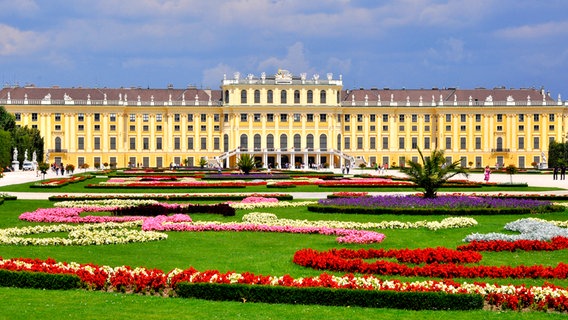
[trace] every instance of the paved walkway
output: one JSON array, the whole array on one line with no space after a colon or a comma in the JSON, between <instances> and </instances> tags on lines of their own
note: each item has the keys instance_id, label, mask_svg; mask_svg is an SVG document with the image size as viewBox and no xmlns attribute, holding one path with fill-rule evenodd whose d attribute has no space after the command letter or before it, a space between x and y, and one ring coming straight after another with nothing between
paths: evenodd
<instances>
[{"instance_id":1,"label":"paved walkway","mask_svg":"<svg viewBox=\"0 0 568 320\"><path fill-rule=\"evenodd\" d=\"M538 193L557 194L564 194L568 195L568 180L553 180L551 174L517 174L512 177L513 183L526 183L530 186L551 187L561 188L564 190L541 192ZM40 181L41 177L36 176L36 172L24 171L17 172L8 172L4 173L4 177L0 179L0 186L6 186L36 181ZM46 199L52 195L63 195L68 193L55 192L51 193L41 192L16 192L4 191L9 194L17 196L20 199ZM325 198L334 191L326 192L313 192L309 193L301 192L289 192L290 190L284 189L281 191L276 191L273 193L289 193L293 195L295 199L314 199ZM506 174L491 174L491 182L510 183L511 177ZM483 182L483 174L479 173L469 175L469 181ZM403 174L395 170L388 170L387 175L404 176ZM62 176L57 176L50 171L45 178L61 178ZM358 174L361 170L355 169L351 174ZM510 193L526 193L524 192L515 192L511 191ZM82 194L89 194L87 193L77 193L77 195ZM385 194L382 191L377 194Z\"/></svg>"}]
</instances>

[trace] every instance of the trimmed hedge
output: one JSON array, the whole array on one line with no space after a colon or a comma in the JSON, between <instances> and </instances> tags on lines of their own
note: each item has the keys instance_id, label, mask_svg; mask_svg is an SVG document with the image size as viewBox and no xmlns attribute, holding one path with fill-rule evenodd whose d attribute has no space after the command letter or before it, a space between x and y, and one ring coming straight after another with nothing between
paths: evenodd
<instances>
[{"instance_id":1,"label":"trimmed hedge","mask_svg":"<svg viewBox=\"0 0 568 320\"><path fill-rule=\"evenodd\" d=\"M232 301L316 305L337 306L353 306L373 308L390 308L412 310L478 310L483 308L483 296L475 294L449 294L437 292L408 292L365 290L321 288L303 288L257 285L232 284L194 283L185 282L177 285L176 291L179 296L185 298L195 298L218 301Z\"/></svg>"},{"instance_id":2,"label":"trimmed hedge","mask_svg":"<svg viewBox=\"0 0 568 320\"><path fill-rule=\"evenodd\" d=\"M0 270L0 286L9 287L58 290L65 290L81 288L82 287L82 283L79 277L75 275L63 274L52 274L37 272L14 271L4 270Z\"/></svg>"},{"instance_id":3,"label":"trimmed hedge","mask_svg":"<svg viewBox=\"0 0 568 320\"><path fill-rule=\"evenodd\" d=\"M405 215L448 215L457 216L480 215L505 215L528 214L534 214L533 210L526 208L425 208L421 207L411 208L398 208L376 207L367 207L319 205L310 205L306 208L311 212L326 213L363 214L382 215L382 214ZM550 205L545 207L545 211L539 213L559 212L564 211L565 207Z\"/></svg>"}]
</instances>

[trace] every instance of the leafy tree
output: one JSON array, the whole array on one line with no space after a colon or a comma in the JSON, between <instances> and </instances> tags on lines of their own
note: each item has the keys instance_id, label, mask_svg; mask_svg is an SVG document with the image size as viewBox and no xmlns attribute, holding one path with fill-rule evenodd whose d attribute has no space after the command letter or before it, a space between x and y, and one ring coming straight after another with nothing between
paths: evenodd
<instances>
[{"instance_id":1,"label":"leafy tree","mask_svg":"<svg viewBox=\"0 0 568 320\"><path fill-rule=\"evenodd\" d=\"M32 160L32 155L35 150L38 159L43 159L43 151L44 141L40 134L39 129L31 128L27 127L16 127L12 132L13 146L17 146L18 150L18 161L22 162L25 158L25 150L28 150L28 160Z\"/></svg>"},{"instance_id":2,"label":"leafy tree","mask_svg":"<svg viewBox=\"0 0 568 320\"><path fill-rule=\"evenodd\" d=\"M517 173L518 173L518 169L517 168L513 163L505 168L506 172L510 175L510 182L512 185L512 176Z\"/></svg>"},{"instance_id":3,"label":"leafy tree","mask_svg":"<svg viewBox=\"0 0 568 320\"><path fill-rule=\"evenodd\" d=\"M3 107L5 106L0 106L0 129L2 129L6 131L11 131L16 128L15 117L14 115L6 111L7 110Z\"/></svg>"},{"instance_id":4,"label":"leafy tree","mask_svg":"<svg viewBox=\"0 0 568 320\"><path fill-rule=\"evenodd\" d=\"M12 156L12 137L9 131L0 130L0 166L1 168L5 168L7 166L11 166Z\"/></svg>"},{"instance_id":5,"label":"leafy tree","mask_svg":"<svg viewBox=\"0 0 568 320\"><path fill-rule=\"evenodd\" d=\"M255 163L254 155L247 154L245 153L246 154L241 154L239 159L237 162L237 166L243 173L248 174L249 174L252 169L256 166L256 161Z\"/></svg>"},{"instance_id":6,"label":"leafy tree","mask_svg":"<svg viewBox=\"0 0 568 320\"><path fill-rule=\"evenodd\" d=\"M50 164L46 162L39 162L38 166L38 170L40 171L42 175L42 179L45 179L45 176L50 167Z\"/></svg>"},{"instance_id":7,"label":"leafy tree","mask_svg":"<svg viewBox=\"0 0 568 320\"><path fill-rule=\"evenodd\" d=\"M435 198L437 195L437 190L451 178L459 174L464 174L467 178L468 175L465 169L460 167L460 159L452 163L446 163L443 150L434 150L428 158L424 157L420 149L418 150L422 163L407 161L408 167L401 168L402 172L409 176L410 180L415 183L417 187L424 189L423 194L425 198Z\"/></svg>"}]
</instances>

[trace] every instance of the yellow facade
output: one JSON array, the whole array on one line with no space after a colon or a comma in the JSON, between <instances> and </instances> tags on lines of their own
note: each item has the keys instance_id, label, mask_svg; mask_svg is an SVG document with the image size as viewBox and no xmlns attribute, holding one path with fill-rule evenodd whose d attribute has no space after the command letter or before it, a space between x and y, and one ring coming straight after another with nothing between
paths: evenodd
<instances>
[{"instance_id":1,"label":"yellow facade","mask_svg":"<svg viewBox=\"0 0 568 320\"><path fill-rule=\"evenodd\" d=\"M233 167L240 153L254 154L266 166L325 166L340 167L346 164L371 166L375 163L398 166L409 160L418 161L418 147L427 153L436 148L445 150L448 161L461 160L464 167L504 166L512 164L522 168L532 167L533 163L545 165L550 140L563 141L566 137L566 103L549 95L541 89L422 89L416 90L383 88L344 90L341 77L335 80L330 73L324 80L315 75L310 79L304 74L297 77L281 69L275 76L249 76L242 78L237 74L231 79L223 78L220 90L188 89L92 88L69 88L5 87L0 92L0 104L16 116L16 125L35 127L41 131L50 162L97 165L104 164L115 166L167 167L173 164L197 165L202 157L212 166Z\"/></svg>"}]
</instances>

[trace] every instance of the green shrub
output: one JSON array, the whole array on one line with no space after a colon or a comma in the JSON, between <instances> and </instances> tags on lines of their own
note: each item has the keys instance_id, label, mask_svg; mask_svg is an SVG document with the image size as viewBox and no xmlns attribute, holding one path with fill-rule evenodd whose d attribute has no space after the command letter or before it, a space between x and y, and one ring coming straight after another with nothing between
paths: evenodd
<instances>
[{"instance_id":1,"label":"green shrub","mask_svg":"<svg viewBox=\"0 0 568 320\"><path fill-rule=\"evenodd\" d=\"M6 270L0 270L0 286L8 287L29 288L39 289L62 290L81 288L81 281L79 277L75 275L57 274L52 274L37 272L11 271Z\"/></svg>"}]
</instances>

